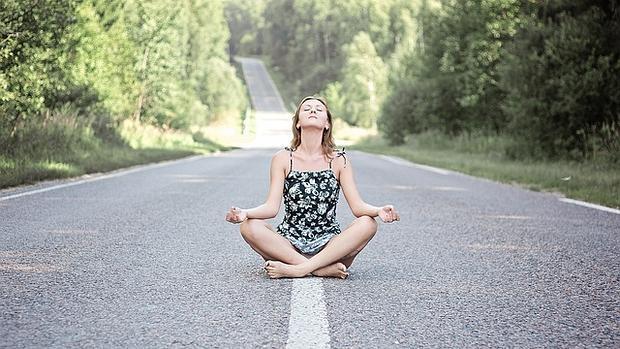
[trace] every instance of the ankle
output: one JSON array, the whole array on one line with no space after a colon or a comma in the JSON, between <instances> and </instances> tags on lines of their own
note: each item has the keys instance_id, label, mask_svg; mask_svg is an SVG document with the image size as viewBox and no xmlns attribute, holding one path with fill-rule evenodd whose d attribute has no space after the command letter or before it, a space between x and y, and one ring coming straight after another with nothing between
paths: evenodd
<instances>
[{"instance_id":1,"label":"ankle","mask_svg":"<svg viewBox=\"0 0 620 349\"><path fill-rule=\"evenodd\" d=\"M307 267L306 263L304 263L300 264L291 266L294 268L295 274L299 275L300 276L304 276L313 275L313 274L315 270L312 270Z\"/></svg>"}]
</instances>

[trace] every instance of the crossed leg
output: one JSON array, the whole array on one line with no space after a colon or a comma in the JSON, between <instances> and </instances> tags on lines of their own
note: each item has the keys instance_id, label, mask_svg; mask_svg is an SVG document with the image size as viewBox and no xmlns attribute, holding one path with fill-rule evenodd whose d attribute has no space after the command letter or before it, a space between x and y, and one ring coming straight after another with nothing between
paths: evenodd
<instances>
[{"instance_id":1,"label":"crossed leg","mask_svg":"<svg viewBox=\"0 0 620 349\"><path fill-rule=\"evenodd\" d=\"M285 238L276 232L271 225L260 219L249 219L241 224L240 229L241 234L244 239L265 261L272 260L282 261L289 264L300 264L307 260L309 256L299 253L291 243ZM345 278L349 275L346 272L346 266L342 263L332 263L334 264L319 269L312 272L313 275L320 276Z\"/></svg>"},{"instance_id":2,"label":"crossed leg","mask_svg":"<svg viewBox=\"0 0 620 349\"><path fill-rule=\"evenodd\" d=\"M352 263L356 256L366 245L374 235L377 225L375 219L365 216L356 219L344 232L330 240L323 250L313 257L299 253L288 240L279 234L268 224L264 220L256 219L249 219L241 224L240 229L243 239L259 254L260 254L269 265L266 269L272 268L272 264L279 263L283 265L298 265L304 263L320 254L329 247L336 238L353 228L359 228L359 226L367 226L365 230L373 233L369 234L364 234L364 238L358 240L353 249L347 249L348 252L328 263L307 272L301 276L312 274L318 276L324 276L344 278L348 277L347 269Z\"/></svg>"}]
</instances>

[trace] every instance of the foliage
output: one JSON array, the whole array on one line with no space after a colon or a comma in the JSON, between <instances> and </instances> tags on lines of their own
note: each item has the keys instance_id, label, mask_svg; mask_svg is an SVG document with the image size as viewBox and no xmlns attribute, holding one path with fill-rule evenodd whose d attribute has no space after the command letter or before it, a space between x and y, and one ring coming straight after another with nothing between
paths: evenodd
<instances>
[{"instance_id":1,"label":"foliage","mask_svg":"<svg viewBox=\"0 0 620 349\"><path fill-rule=\"evenodd\" d=\"M336 94L343 97L343 102L336 98L338 108L342 108L338 114L346 121L353 125L367 127L375 127L377 115L385 94L386 84L387 68L376 52L373 44L368 34L364 32L360 32L355 36L350 44L345 47L345 64L342 73L342 80L341 87L336 86Z\"/></svg>"},{"instance_id":2,"label":"foliage","mask_svg":"<svg viewBox=\"0 0 620 349\"><path fill-rule=\"evenodd\" d=\"M189 129L193 126L204 126L223 117L239 118L247 103L242 84L228 61L227 45L229 34L224 15L224 5L222 1L192 0L180 2L169 0L154 1L140 0L60 0L22 1L8 0L0 3L0 133L0 154L9 158L50 160L60 152L76 153L100 142L117 146L136 143L125 137L120 125L129 120L144 128L150 125L158 129Z\"/></svg>"},{"instance_id":3,"label":"foliage","mask_svg":"<svg viewBox=\"0 0 620 349\"><path fill-rule=\"evenodd\" d=\"M604 151L620 161L620 148L617 141L620 131L620 14L618 4L610 6L583 1L579 2L565 2L559 1L546 8L534 8L533 14L522 27L519 34L508 48L508 55L501 68L502 87L507 91L507 97L502 106L510 121L506 131L517 140L516 147L510 150L513 157L525 153L537 156L588 157Z\"/></svg>"},{"instance_id":4,"label":"foliage","mask_svg":"<svg viewBox=\"0 0 620 349\"><path fill-rule=\"evenodd\" d=\"M296 102L303 96L326 91L328 83L342 80L347 58L345 47L350 46L358 33L363 32L367 35L377 56L384 60L391 55L402 36L400 30L406 26L401 18L404 9L413 7L416 2L401 0L378 1L374 0L270 0L246 3L236 0L230 0L228 7L228 16L232 34L231 47L244 54L266 55L274 70L281 72L288 83L287 89L291 90L294 100L285 102ZM246 21L241 24L240 16L246 15ZM259 19L255 18L257 13L263 16Z\"/></svg>"},{"instance_id":5,"label":"foliage","mask_svg":"<svg viewBox=\"0 0 620 349\"><path fill-rule=\"evenodd\" d=\"M436 130L451 136L474 133L506 135L514 141L505 150L508 156L515 158L529 157L542 158L550 157L581 158L604 156L616 161L620 160L620 149L616 140L620 132L620 67L620 8L617 2L566 1L532 2L489 0L461 1L445 0L437 7L422 5L414 18L412 40L397 49L391 64L388 92L378 125L392 143L402 143L407 134Z\"/></svg>"},{"instance_id":6,"label":"foliage","mask_svg":"<svg viewBox=\"0 0 620 349\"><path fill-rule=\"evenodd\" d=\"M8 140L15 136L18 127L24 119L31 118L52 101L47 98L55 92L66 90L73 84L67 82L62 70L62 61L55 58L56 51L66 45L65 34L75 20L74 10L76 1L68 0L21 1L15 0L0 1L0 149L11 151L14 145Z\"/></svg>"}]
</instances>

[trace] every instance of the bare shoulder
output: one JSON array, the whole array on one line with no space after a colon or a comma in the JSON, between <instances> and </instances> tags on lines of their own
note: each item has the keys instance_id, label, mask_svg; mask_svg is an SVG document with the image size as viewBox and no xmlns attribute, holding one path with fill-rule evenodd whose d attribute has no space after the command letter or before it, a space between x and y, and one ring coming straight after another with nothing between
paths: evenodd
<instances>
[{"instance_id":1,"label":"bare shoulder","mask_svg":"<svg viewBox=\"0 0 620 349\"><path fill-rule=\"evenodd\" d=\"M272 165L279 167L285 168L288 163L289 159L289 151L286 149L279 149L272 157Z\"/></svg>"},{"instance_id":2,"label":"bare shoulder","mask_svg":"<svg viewBox=\"0 0 620 349\"><path fill-rule=\"evenodd\" d=\"M340 179L340 177L341 172L346 169L350 169L350 158L348 154L344 151L342 150L334 150L332 154L332 168Z\"/></svg>"},{"instance_id":3,"label":"bare shoulder","mask_svg":"<svg viewBox=\"0 0 620 349\"><path fill-rule=\"evenodd\" d=\"M288 158L289 156L289 151L286 149L284 148L279 150L273 155L272 159L279 159Z\"/></svg>"}]
</instances>

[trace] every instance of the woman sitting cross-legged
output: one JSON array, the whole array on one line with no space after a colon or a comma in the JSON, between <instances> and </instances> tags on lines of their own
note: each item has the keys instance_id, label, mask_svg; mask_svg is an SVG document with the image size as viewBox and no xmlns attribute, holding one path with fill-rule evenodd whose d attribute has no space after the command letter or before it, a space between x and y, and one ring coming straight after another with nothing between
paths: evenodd
<instances>
[{"instance_id":1,"label":"woman sitting cross-legged","mask_svg":"<svg viewBox=\"0 0 620 349\"><path fill-rule=\"evenodd\" d=\"M386 223L400 220L399 215L392 205L377 207L365 203L360 196L355 185L352 165L344 151L335 150L332 132L332 117L325 101L317 97L306 97L300 103L293 117L291 146L279 151L272 157L270 171L270 187L268 197L264 204L251 209L242 209L233 206L226 214L226 220L232 223L241 223L240 230L245 241L265 259L265 268L270 278L293 277L303 277L309 275L344 278L348 276L347 270L357 255L375 235L377 228L375 217L379 216ZM341 187L353 214L358 217L342 232L336 219L336 207ZM274 230L265 220L277 216L283 195L285 208L285 218Z\"/></svg>"}]
</instances>

